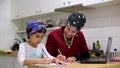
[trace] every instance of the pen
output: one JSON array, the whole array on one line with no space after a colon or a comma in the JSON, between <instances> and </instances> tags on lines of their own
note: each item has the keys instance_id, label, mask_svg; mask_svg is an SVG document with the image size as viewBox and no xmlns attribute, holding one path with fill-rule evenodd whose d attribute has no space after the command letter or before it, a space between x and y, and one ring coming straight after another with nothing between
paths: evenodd
<instances>
[{"instance_id":1,"label":"pen","mask_svg":"<svg viewBox=\"0 0 120 68\"><path fill-rule=\"evenodd\" d=\"M64 61L65 61L66 57L63 55L62 54L60 50L58 49L57 48L59 55L60 53L59 58Z\"/></svg>"},{"instance_id":2,"label":"pen","mask_svg":"<svg viewBox=\"0 0 120 68\"><path fill-rule=\"evenodd\" d=\"M48 58L48 56L45 52L43 48L42 50L43 52Z\"/></svg>"},{"instance_id":3,"label":"pen","mask_svg":"<svg viewBox=\"0 0 120 68\"><path fill-rule=\"evenodd\" d=\"M58 49L58 53L62 54L58 48L57 51Z\"/></svg>"}]
</instances>

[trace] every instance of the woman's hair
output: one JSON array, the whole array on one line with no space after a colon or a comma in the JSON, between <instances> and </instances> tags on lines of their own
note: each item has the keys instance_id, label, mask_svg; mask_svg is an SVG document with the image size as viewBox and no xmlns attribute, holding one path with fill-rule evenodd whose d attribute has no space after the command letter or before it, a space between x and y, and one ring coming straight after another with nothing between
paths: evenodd
<instances>
[{"instance_id":1,"label":"woman's hair","mask_svg":"<svg viewBox=\"0 0 120 68\"><path fill-rule=\"evenodd\" d=\"M30 36L28 36L36 33L40 33L42 32L46 33L46 28L45 23L41 20L32 20L28 21L26 29L26 33L28 37L28 40Z\"/></svg>"},{"instance_id":2,"label":"woman's hair","mask_svg":"<svg viewBox=\"0 0 120 68\"><path fill-rule=\"evenodd\" d=\"M68 18L67 22L67 26L71 26L70 27L72 26L76 28L76 30L80 30L82 28L86 22L86 17L82 12L78 11L73 11L75 12L72 12Z\"/></svg>"}]
</instances>

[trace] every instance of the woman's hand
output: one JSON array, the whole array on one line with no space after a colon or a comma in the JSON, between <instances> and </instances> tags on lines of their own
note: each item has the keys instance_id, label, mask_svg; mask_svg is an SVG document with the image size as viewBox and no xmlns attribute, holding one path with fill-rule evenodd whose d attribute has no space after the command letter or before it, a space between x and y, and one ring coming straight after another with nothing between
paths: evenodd
<instances>
[{"instance_id":1,"label":"woman's hand","mask_svg":"<svg viewBox=\"0 0 120 68\"><path fill-rule=\"evenodd\" d=\"M74 57L68 57L66 60L66 62L72 62L76 61L76 57L72 56Z\"/></svg>"},{"instance_id":2,"label":"woman's hand","mask_svg":"<svg viewBox=\"0 0 120 68\"><path fill-rule=\"evenodd\" d=\"M53 62L57 64L61 64L66 65L67 63L63 61L56 58L53 58Z\"/></svg>"},{"instance_id":3,"label":"woman's hand","mask_svg":"<svg viewBox=\"0 0 120 68\"><path fill-rule=\"evenodd\" d=\"M64 55L60 54L56 57L60 60L65 61L66 59L66 57Z\"/></svg>"}]
</instances>

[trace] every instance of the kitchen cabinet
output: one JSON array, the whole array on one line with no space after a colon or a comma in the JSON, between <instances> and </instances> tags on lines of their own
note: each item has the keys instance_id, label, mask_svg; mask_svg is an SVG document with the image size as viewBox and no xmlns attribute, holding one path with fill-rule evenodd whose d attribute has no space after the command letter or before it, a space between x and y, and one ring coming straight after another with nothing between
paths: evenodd
<instances>
[{"instance_id":1,"label":"kitchen cabinet","mask_svg":"<svg viewBox=\"0 0 120 68\"><path fill-rule=\"evenodd\" d=\"M109 0L51 0L53 1L49 0L34 0L36 1L32 0L11 0L11 13L12 19L18 19L31 16L39 15L48 13L53 12L54 12L54 9L57 8L65 7L78 4L83 4L84 6L89 5L100 3L108 1L111 1Z\"/></svg>"},{"instance_id":2,"label":"kitchen cabinet","mask_svg":"<svg viewBox=\"0 0 120 68\"><path fill-rule=\"evenodd\" d=\"M56 4L56 8L66 7L69 6L82 3L82 1L80 0L58 0L55 2L55 1L53 2L58 4Z\"/></svg>"},{"instance_id":3,"label":"kitchen cabinet","mask_svg":"<svg viewBox=\"0 0 120 68\"><path fill-rule=\"evenodd\" d=\"M34 0L36 1L32 0L12 0L11 3L11 8L12 12L11 10L12 13L11 13L13 21L15 19L25 18L23 17L28 17L32 16L39 15L51 12L53 12L55 7L57 6L54 6L54 2L53 2L50 0L46 1L48 0ZM52 0L55 1L57 0Z\"/></svg>"},{"instance_id":4,"label":"kitchen cabinet","mask_svg":"<svg viewBox=\"0 0 120 68\"><path fill-rule=\"evenodd\" d=\"M1 56L0 54L0 68L21 68L17 60L17 57L9 56Z\"/></svg>"},{"instance_id":5,"label":"kitchen cabinet","mask_svg":"<svg viewBox=\"0 0 120 68\"><path fill-rule=\"evenodd\" d=\"M75 10L81 10L79 11L93 8L100 6L98 7L104 6L108 5L106 6L115 4L116 0L61 0L61 2L59 2L63 5L56 8L55 9L56 12L71 12ZM117 1L118 1L119 0L117 0ZM112 2L113 2L113 3L112 4Z\"/></svg>"},{"instance_id":6,"label":"kitchen cabinet","mask_svg":"<svg viewBox=\"0 0 120 68\"><path fill-rule=\"evenodd\" d=\"M87 6L97 4L106 2L113 1L111 0L80 0L83 2L83 6Z\"/></svg>"},{"instance_id":7,"label":"kitchen cabinet","mask_svg":"<svg viewBox=\"0 0 120 68\"><path fill-rule=\"evenodd\" d=\"M83 4L83 6L94 5L92 4L97 4L105 2L111 1L113 0L56 0L59 1L54 3L57 3L56 7L57 5L56 9L57 8L65 7L78 4Z\"/></svg>"},{"instance_id":8,"label":"kitchen cabinet","mask_svg":"<svg viewBox=\"0 0 120 68\"><path fill-rule=\"evenodd\" d=\"M23 18L25 17L34 15L39 13L40 11L41 6L40 5L40 0L35 0L37 1L31 0L11 0L11 11L12 9L11 13L12 12L11 16L12 14L12 19L16 19Z\"/></svg>"},{"instance_id":9,"label":"kitchen cabinet","mask_svg":"<svg viewBox=\"0 0 120 68\"><path fill-rule=\"evenodd\" d=\"M102 0L82 0L84 6L95 4L97 4L102 2Z\"/></svg>"}]
</instances>

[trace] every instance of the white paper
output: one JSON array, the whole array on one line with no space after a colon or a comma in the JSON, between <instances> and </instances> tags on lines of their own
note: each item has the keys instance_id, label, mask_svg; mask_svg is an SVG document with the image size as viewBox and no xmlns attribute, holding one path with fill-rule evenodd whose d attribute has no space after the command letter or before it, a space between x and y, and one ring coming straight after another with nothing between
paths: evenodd
<instances>
[{"instance_id":1,"label":"white paper","mask_svg":"<svg viewBox=\"0 0 120 68\"><path fill-rule=\"evenodd\" d=\"M47 64L34 64L37 66L66 66L72 63L69 62L68 61L66 65L53 63Z\"/></svg>"}]
</instances>

